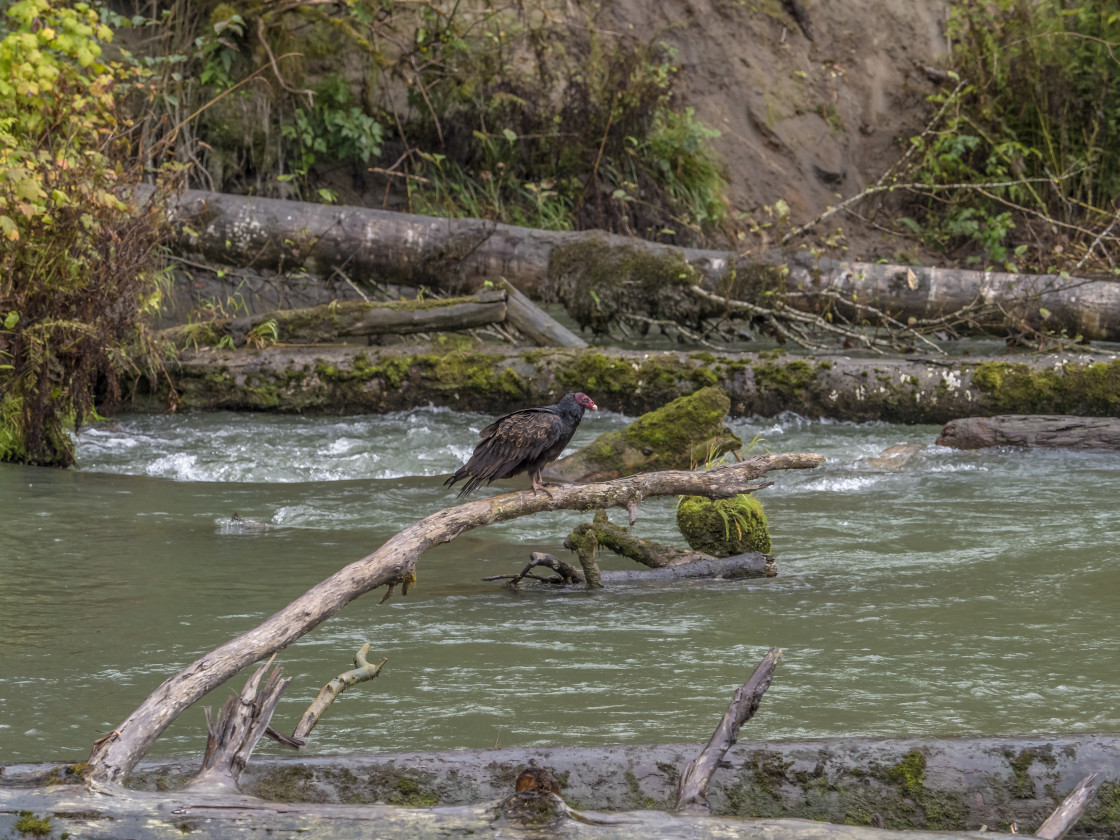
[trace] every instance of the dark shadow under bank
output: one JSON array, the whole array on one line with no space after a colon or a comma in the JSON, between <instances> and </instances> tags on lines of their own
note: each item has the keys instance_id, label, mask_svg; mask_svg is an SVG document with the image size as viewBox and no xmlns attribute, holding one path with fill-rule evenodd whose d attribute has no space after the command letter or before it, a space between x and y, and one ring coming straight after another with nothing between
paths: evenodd
<instances>
[{"instance_id":1,"label":"dark shadow under bank","mask_svg":"<svg viewBox=\"0 0 1120 840\"><path fill-rule=\"evenodd\" d=\"M1120 735L935 739L829 739L769 743L744 741L735 746L714 778L709 797L715 817L796 818L867 827L878 814L885 828L956 832L979 830L1033 832L1082 778L1095 771L1104 779L1090 806L1069 837L1120 838ZM700 744L504 749L338 756L257 757L240 780L243 792L273 802L314 804L317 808L350 803L442 810L480 805L510 794L518 772L531 765L551 768L558 777L566 803L578 810L621 812L667 810L673 803L678 770L700 751ZM79 776L67 765L8 765L0 775L0 832L11 831L13 815L51 784L79 783ZM198 759L143 761L129 783L132 789L175 798L177 789L198 771Z\"/></svg>"}]
</instances>

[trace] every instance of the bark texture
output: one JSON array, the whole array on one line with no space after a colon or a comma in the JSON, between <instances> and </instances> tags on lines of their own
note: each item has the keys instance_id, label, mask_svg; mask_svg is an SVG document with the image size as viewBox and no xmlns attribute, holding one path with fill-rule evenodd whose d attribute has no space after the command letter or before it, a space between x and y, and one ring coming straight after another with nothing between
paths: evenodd
<instances>
[{"instance_id":1,"label":"bark texture","mask_svg":"<svg viewBox=\"0 0 1120 840\"><path fill-rule=\"evenodd\" d=\"M287 757L256 756L242 775L242 789L265 799L236 798L241 810L226 811L174 792L198 771L197 759L145 760L129 783L148 799L129 805L129 792L116 790L113 797L88 796L79 784L81 776L67 765L7 765L0 771L0 836L16 835L13 826L21 809L52 817L56 836L66 829L75 837L182 837L181 823L188 819L196 836L239 836L238 819L260 836L272 815L307 825L335 813L338 821L317 823L323 837L354 836L332 830L390 837L400 828L442 824L458 809L507 796L520 772L530 766L550 768L563 783L562 795L575 809L620 812L671 808L679 771L703 747L700 742L662 745L524 748ZM1100 786L1070 836L1114 840L1120 836L1115 810L1120 800L1120 736L1090 735L1075 737L908 739L864 738L787 741L741 741L728 752L708 791L714 815L767 818L755 826L778 830L772 818L795 818L867 825L877 813L888 828L953 831L1004 830L1014 822L1023 836L1035 831L1082 778L1097 771ZM703 836L701 826L733 826L739 837L750 827L742 823L685 821L675 836ZM905 840L934 835L895 835L889 831L860 837ZM458 824L486 837L478 824ZM400 816L432 822L396 822ZM370 807L380 801L396 807Z\"/></svg>"},{"instance_id":2,"label":"bark texture","mask_svg":"<svg viewBox=\"0 0 1120 840\"><path fill-rule=\"evenodd\" d=\"M1090 340L1120 339L1120 284L1109 279L1070 278L861 263L776 254L766 262L748 261L724 252L680 248L594 232L539 231L473 219L441 219L362 208L331 206L188 190L172 213L181 226L177 249L226 265L266 267L280 271L297 268L327 276L339 269L358 281L386 281L428 286L455 293L475 288L482 278L506 277L533 298L564 300L578 323L604 330L612 311L686 325L718 313L719 304L688 294L687 286L698 283L708 290L754 301L759 291L775 287L790 293L793 305L819 312L852 299L882 309L900 321L932 319L973 304L989 305L974 319L982 327L1015 333L1025 326L1082 336ZM790 276L776 279L773 267L788 263ZM597 306L587 290L596 291Z\"/></svg>"},{"instance_id":3,"label":"bark texture","mask_svg":"<svg viewBox=\"0 0 1120 840\"><path fill-rule=\"evenodd\" d=\"M1113 418L1089 418L1069 416L1037 415L1003 415L992 417L970 417L953 420L946 424L936 442L940 445L961 449L974 449L998 446L1086 449L1120 449L1120 420Z\"/></svg>"},{"instance_id":4,"label":"bark texture","mask_svg":"<svg viewBox=\"0 0 1120 840\"><path fill-rule=\"evenodd\" d=\"M378 550L334 574L253 629L200 658L178 674L165 680L121 725L95 745L86 768L90 778L120 784L160 734L184 709L250 664L279 651L342 610L345 605L376 587L387 586L386 599L400 583L405 594L415 578L417 562L425 551L475 528L549 510L626 507L654 495L704 495L720 499L740 493L755 479L773 470L813 468L824 462L822 456L804 453L779 455L759 455L733 465L702 472L658 472L605 483L558 487L550 495L519 492L471 501L437 512L395 535Z\"/></svg>"},{"instance_id":5,"label":"bark texture","mask_svg":"<svg viewBox=\"0 0 1120 840\"><path fill-rule=\"evenodd\" d=\"M772 416L788 410L812 418L942 424L959 417L1010 414L1055 414L1120 417L1120 361L1109 356L1057 354L946 362L917 358L883 359L738 353L722 354L604 350L501 350L434 354L430 348L276 347L260 351L186 351L170 373L183 408L342 413L379 413L433 404L494 414L552 402L569 390L583 390L605 409L640 415L707 385L717 385L730 397L730 416ZM149 407L165 409L169 400L165 382L159 382ZM148 381L140 379L132 399L143 407Z\"/></svg>"}]
</instances>

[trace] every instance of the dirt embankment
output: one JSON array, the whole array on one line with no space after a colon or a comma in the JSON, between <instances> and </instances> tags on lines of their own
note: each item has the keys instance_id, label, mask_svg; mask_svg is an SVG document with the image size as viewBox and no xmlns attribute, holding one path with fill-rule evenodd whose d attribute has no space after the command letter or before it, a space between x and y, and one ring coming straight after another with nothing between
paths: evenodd
<instances>
[{"instance_id":1,"label":"dirt embankment","mask_svg":"<svg viewBox=\"0 0 1120 840\"><path fill-rule=\"evenodd\" d=\"M949 50L943 30L950 3L945 0L851 0L845 3L805 2L811 41L790 12L792 4L773 0L611 0L605 4L599 20L604 29L659 37L676 51L681 71L676 87L683 104L694 107L700 119L723 133L713 144L728 165L731 199L736 209L749 210L783 199L790 205L794 221L804 221L874 181L904 152L910 137L920 132L930 114L926 97L936 89L922 68L939 66ZM847 229L852 244L866 260L891 255L888 244L856 243Z\"/></svg>"}]
</instances>

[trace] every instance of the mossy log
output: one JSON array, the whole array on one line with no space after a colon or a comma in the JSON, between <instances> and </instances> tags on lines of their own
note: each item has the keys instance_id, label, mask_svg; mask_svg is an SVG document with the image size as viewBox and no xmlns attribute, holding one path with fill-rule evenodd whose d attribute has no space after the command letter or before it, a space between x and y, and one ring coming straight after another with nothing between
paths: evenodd
<instances>
[{"instance_id":1,"label":"mossy log","mask_svg":"<svg viewBox=\"0 0 1120 840\"><path fill-rule=\"evenodd\" d=\"M332 303L309 308L268 311L258 315L234 318L219 318L180 325L162 330L158 335L178 348L217 345L227 338L238 348L253 343L250 338L263 327L275 324L275 333L267 337L283 343L331 343L354 337L468 329L504 322L507 316L506 294L498 290L484 290L475 295L455 298L406 300L382 302L352 301ZM258 346L267 342L259 339Z\"/></svg>"},{"instance_id":2,"label":"mossy log","mask_svg":"<svg viewBox=\"0 0 1120 840\"><path fill-rule=\"evenodd\" d=\"M73 837L183 837L181 826L186 821L194 837L264 835L264 828L297 824L327 828L314 836L369 836L376 825L378 837L423 836L454 825L487 836L487 803L509 794L519 773L528 766L549 767L562 784L562 795L571 807L585 811L607 811L656 837L664 823L643 821L672 806L680 770L703 746L697 742L676 744L484 749L425 752L254 758L241 776L242 789L259 798L213 799L246 809L226 812L175 792L198 770L198 758L145 760L128 782L133 791L111 796L90 795L80 786L81 770L64 764L10 765L0 768L0 836L16 836L14 825L21 810L51 819L55 834L68 830ZM1120 737L1109 735L1071 737L912 739L851 738L772 742L741 740L728 752L710 784L708 800L716 817L763 818L747 824L738 820L684 821L674 837L705 837L704 828L734 830L733 837L760 834L810 840L828 840L827 834L796 836L789 818L868 826L877 813L889 830L835 838L839 840L928 840L945 835L893 833L901 828L946 831L1006 831L1014 823L1023 836L1032 833L1086 774L1100 771L1103 784L1070 836L1120 839Z\"/></svg>"},{"instance_id":3,"label":"mossy log","mask_svg":"<svg viewBox=\"0 0 1120 840\"><path fill-rule=\"evenodd\" d=\"M974 449L999 446L1085 449L1120 449L1120 420L1113 418L1091 418L1045 415L1003 415L992 417L971 417L954 420L945 425L936 444L959 449Z\"/></svg>"},{"instance_id":4,"label":"mossy log","mask_svg":"<svg viewBox=\"0 0 1120 840\"><path fill-rule=\"evenodd\" d=\"M939 362L916 358L872 359L774 354L651 353L636 351L481 350L437 354L429 348L273 347L262 350L204 350L183 352L168 371L180 405L186 408L338 413L385 412L432 404L493 414L554 401L569 390L583 390L605 409L639 415L708 385L718 385L731 399L731 416L772 416L788 410L810 418L943 424L956 417L1035 413L1120 417L1120 359L1100 355L1060 354ZM142 379L131 396L135 407L167 408L167 382L156 382L154 394Z\"/></svg>"},{"instance_id":5,"label":"mossy log","mask_svg":"<svg viewBox=\"0 0 1120 840\"><path fill-rule=\"evenodd\" d=\"M265 266L280 271L299 269L327 276L339 268L357 281L374 280L427 286L456 294L476 287L481 278L506 277L534 299L558 299L565 302L577 323L601 330L619 313L688 325L721 312L719 302L690 294L689 287L757 302L759 293L769 288L784 292L791 304L816 313L853 300L885 310L900 321L933 319L980 302L991 304L972 321L983 329L1017 333L1025 327L1084 336L1088 340L1120 340L1120 283L1104 280L822 260L800 253L790 262L784 254L751 261L726 252L679 248L596 232L539 231L475 219L440 219L364 208L333 206L187 190L171 212L181 228L176 249L231 266ZM788 263L789 273L774 270Z\"/></svg>"},{"instance_id":6,"label":"mossy log","mask_svg":"<svg viewBox=\"0 0 1120 840\"><path fill-rule=\"evenodd\" d=\"M606 480L649 470L668 469L686 469L715 461L727 452L740 448L743 442L724 425L731 405L729 397L718 387L708 386L676 399L661 407L646 413L622 430L606 433L571 455L548 466L542 473L549 479L564 481Z\"/></svg>"}]
</instances>

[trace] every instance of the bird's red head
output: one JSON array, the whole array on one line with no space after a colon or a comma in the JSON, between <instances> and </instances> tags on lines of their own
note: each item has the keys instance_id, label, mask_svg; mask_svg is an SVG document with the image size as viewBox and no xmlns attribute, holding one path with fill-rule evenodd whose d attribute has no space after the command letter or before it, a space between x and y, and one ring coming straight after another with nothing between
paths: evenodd
<instances>
[{"instance_id":1,"label":"bird's red head","mask_svg":"<svg viewBox=\"0 0 1120 840\"><path fill-rule=\"evenodd\" d=\"M586 395L581 392L579 392L574 395L577 403L586 408L594 411L598 410L597 405Z\"/></svg>"}]
</instances>

